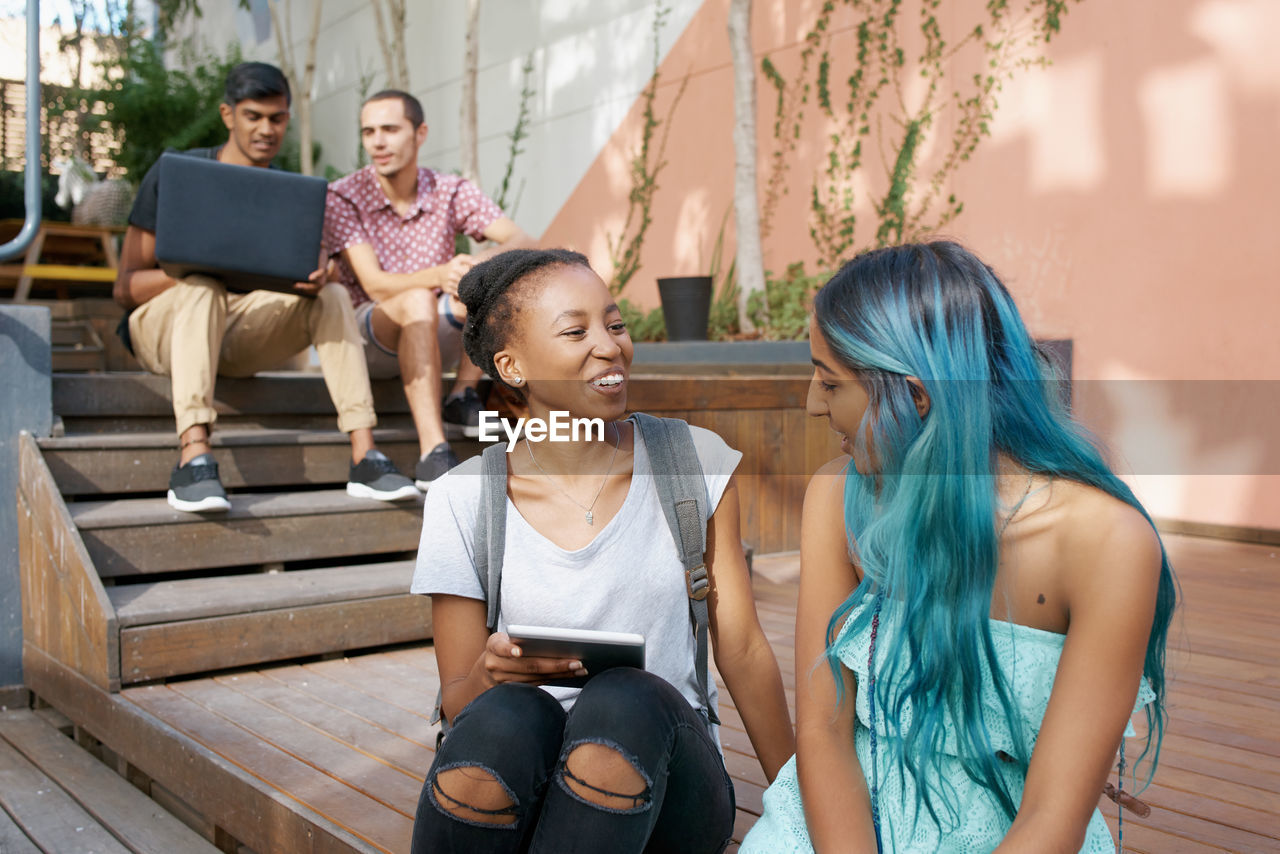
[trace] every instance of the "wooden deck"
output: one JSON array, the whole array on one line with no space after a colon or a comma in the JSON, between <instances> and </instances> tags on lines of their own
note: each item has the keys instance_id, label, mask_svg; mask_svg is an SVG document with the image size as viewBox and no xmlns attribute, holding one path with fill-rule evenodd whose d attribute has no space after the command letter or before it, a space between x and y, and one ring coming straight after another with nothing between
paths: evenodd
<instances>
[{"instance_id":1,"label":"wooden deck","mask_svg":"<svg viewBox=\"0 0 1280 854\"><path fill-rule=\"evenodd\" d=\"M428 722L436 686L435 658L429 645L415 645L360 655L126 688L118 695L98 695L94 734L124 753L132 740L153 740L145 773L158 778L159 764L187 763L191 789L219 825L237 829L240 840L256 850L299 850L282 829L297 812L310 816L307 850L407 851L415 804L433 753L435 730ZM1276 548L1170 535L1166 540L1182 585L1185 603L1175 625L1171 654L1171 720L1156 780L1143 796L1154 808L1148 820L1125 817L1125 850L1166 854L1210 852L1274 852L1280 849L1280 699L1280 652L1273 625L1280 608L1280 565ZM781 555L757 558L755 587L761 616L788 682L792 684L796 557ZM723 691L722 737L739 804L736 838L741 838L760 812L763 780L738 717ZM213 772L235 775L258 802L231 796ZM1103 811L1115 832L1116 807L1104 799Z\"/></svg>"}]
</instances>

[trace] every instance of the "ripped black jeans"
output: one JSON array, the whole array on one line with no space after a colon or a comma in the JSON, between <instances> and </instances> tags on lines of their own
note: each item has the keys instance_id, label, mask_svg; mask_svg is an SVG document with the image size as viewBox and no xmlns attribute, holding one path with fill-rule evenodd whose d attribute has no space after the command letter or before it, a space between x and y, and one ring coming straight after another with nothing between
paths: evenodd
<instances>
[{"instance_id":1,"label":"ripped black jeans","mask_svg":"<svg viewBox=\"0 0 1280 854\"><path fill-rule=\"evenodd\" d=\"M657 676L638 670L617 667L590 679L568 715L548 693L530 686L507 683L484 692L459 713L430 770L418 804L411 844L414 854L501 852L683 852L706 854L722 851L731 838L735 809L733 787L704 719L675 688ZM567 757L584 742L616 749L646 782L634 806L619 809L591 803L571 790L565 779ZM437 775L452 768L474 768L491 774L505 791L510 808L475 809L493 822L459 817L449 810L476 808L453 799L437 783ZM569 774L580 785L611 794Z\"/></svg>"}]
</instances>

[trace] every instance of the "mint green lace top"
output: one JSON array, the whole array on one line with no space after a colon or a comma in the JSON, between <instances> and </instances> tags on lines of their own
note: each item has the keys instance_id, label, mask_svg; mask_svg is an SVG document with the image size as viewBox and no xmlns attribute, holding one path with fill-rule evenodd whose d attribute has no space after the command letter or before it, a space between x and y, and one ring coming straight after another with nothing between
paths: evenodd
<instances>
[{"instance_id":1,"label":"mint green lace top","mask_svg":"<svg viewBox=\"0 0 1280 854\"><path fill-rule=\"evenodd\" d=\"M941 828L925 810L915 811L916 791L912 778L895 767L882 714L878 716L879 805L884 852L944 852L948 854L987 854L999 844L1011 824L993 795L967 777L955 752L955 727L947 722L944 746L951 755L944 755L938 784L951 789L958 809L955 821L940 809ZM998 663L1010 686L1013 703L1018 713L1021 732L1012 732L1003 714L992 681L986 679L982 700L985 721L995 749L1016 756L1015 744L1025 744L1027 756L1034 746L1048 704L1065 636L1008 622L992 621L992 635ZM807 831L793 756L763 795L764 812L740 847L741 854L788 854L813 851ZM848 631L852 621L875 601L870 595L855 607L837 643L839 658L861 684L866 684L870 633ZM871 762L867 692L857 692L855 746L860 765L870 781ZM1114 842L1099 810L1094 810L1080 854L1114 854ZM890 605L884 605L876 649L877 672L884 673L885 650L892 646ZM1000 770L1015 798L1021 798L1026 768L1016 763L1000 763ZM1145 678L1140 685L1135 712L1155 699ZM1131 725L1126 728L1126 736L1135 735Z\"/></svg>"}]
</instances>

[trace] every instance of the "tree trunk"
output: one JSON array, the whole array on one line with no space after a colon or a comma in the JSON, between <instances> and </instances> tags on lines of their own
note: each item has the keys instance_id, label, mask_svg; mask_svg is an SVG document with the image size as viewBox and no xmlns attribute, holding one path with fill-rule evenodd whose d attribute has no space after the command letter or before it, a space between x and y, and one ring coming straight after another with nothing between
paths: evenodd
<instances>
[{"instance_id":1,"label":"tree trunk","mask_svg":"<svg viewBox=\"0 0 1280 854\"><path fill-rule=\"evenodd\" d=\"M320 29L322 0L313 0L313 15L312 26L309 34L303 74L299 77L292 44L290 11L287 7L282 21L278 0L268 0L268 7L277 43L280 69L290 82L294 96L294 107L298 122L300 152L300 167L302 174L311 175L314 170L312 146L312 90L314 82L316 59L316 50Z\"/></svg>"},{"instance_id":2,"label":"tree trunk","mask_svg":"<svg viewBox=\"0 0 1280 854\"><path fill-rule=\"evenodd\" d=\"M383 8L383 0L371 0L370 4L374 14L375 32L380 50L383 56L386 86L390 88L395 88L394 76L395 72L394 61L392 57L390 41L387 34L386 23Z\"/></svg>"},{"instance_id":3,"label":"tree trunk","mask_svg":"<svg viewBox=\"0 0 1280 854\"><path fill-rule=\"evenodd\" d=\"M475 184L479 185L478 140L477 115L478 31L480 0L468 0L460 113L461 168L463 177Z\"/></svg>"},{"instance_id":4,"label":"tree trunk","mask_svg":"<svg viewBox=\"0 0 1280 854\"><path fill-rule=\"evenodd\" d=\"M734 143L736 157L734 195L737 242L736 262L739 287L739 310L743 332L753 331L746 309L750 294L764 291L764 276L757 192L757 144L755 67L750 30L752 0L730 0L728 26L734 73L734 102L735 106Z\"/></svg>"},{"instance_id":5,"label":"tree trunk","mask_svg":"<svg viewBox=\"0 0 1280 854\"><path fill-rule=\"evenodd\" d=\"M404 37L405 15L405 0L371 0L370 4L374 12L376 36L383 57L387 88L409 91L409 82Z\"/></svg>"},{"instance_id":6,"label":"tree trunk","mask_svg":"<svg viewBox=\"0 0 1280 854\"><path fill-rule=\"evenodd\" d=\"M393 25L391 36L392 44L392 52L397 64L397 76L395 86L403 91L409 91L410 84L405 43L406 9L406 0L389 0Z\"/></svg>"},{"instance_id":7,"label":"tree trunk","mask_svg":"<svg viewBox=\"0 0 1280 854\"><path fill-rule=\"evenodd\" d=\"M320 31L322 6L323 0L313 0L314 6L312 25L308 41L307 50L298 101L298 108L301 167L302 174L314 175L313 148L312 139L313 135L312 108L314 81L315 77L317 45Z\"/></svg>"}]
</instances>

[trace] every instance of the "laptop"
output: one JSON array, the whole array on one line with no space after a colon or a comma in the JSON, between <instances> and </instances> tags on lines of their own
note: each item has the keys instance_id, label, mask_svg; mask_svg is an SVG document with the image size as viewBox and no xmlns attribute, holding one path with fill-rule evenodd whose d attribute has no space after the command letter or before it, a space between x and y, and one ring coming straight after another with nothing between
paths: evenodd
<instances>
[{"instance_id":1,"label":"laptop","mask_svg":"<svg viewBox=\"0 0 1280 854\"><path fill-rule=\"evenodd\" d=\"M156 256L162 269L176 279L198 272L217 277L232 291L270 290L294 293L293 283L306 280L319 264L327 185L324 179L272 169L227 164L205 158L167 151L159 161L159 192L157 213Z\"/></svg>"}]
</instances>

